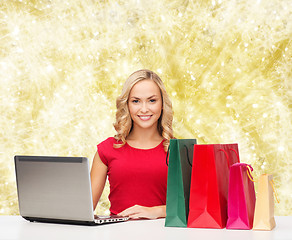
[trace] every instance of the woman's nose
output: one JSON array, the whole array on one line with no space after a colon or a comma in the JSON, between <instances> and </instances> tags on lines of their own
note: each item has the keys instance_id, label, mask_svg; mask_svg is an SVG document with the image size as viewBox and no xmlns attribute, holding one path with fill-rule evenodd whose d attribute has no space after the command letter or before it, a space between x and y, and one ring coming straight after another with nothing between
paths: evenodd
<instances>
[{"instance_id":1,"label":"woman's nose","mask_svg":"<svg viewBox=\"0 0 292 240\"><path fill-rule=\"evenodd\" d=\"M148 110L148 108L147 103L142 103L141 110L141 112L147 112Z\"/></svg>"}]
</instances>

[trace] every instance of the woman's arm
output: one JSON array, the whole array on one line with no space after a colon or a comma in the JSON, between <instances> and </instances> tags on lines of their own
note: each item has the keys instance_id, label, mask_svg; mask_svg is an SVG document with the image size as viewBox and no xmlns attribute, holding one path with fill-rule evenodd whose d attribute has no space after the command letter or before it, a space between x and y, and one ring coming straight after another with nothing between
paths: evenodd
<instances>
[{"instance_id":1,"label":"woman's arm","mask_svg":"<svg viewBox=\"0 0 292 240\"><path fill-rule=\"evenodd\" d=\"M125 210L118 214L120 216L126 216L131 218L134 219L144 218L151 219L163 218L166 217L166 207L165 205L152 207L146 207L138 205L135 205Z\"/></svg>"},{"instance_id":2,"label":"woman's arm","mask_svg":"<svg viewBox=\"0 0 292 240\"><path fill-rule=\"evenodd\" d=\"M107 174L108 167L102 162L98 154L98 151L97 151L94 157L91 169L91 174L90 172L91 180L92 195L93 201L93 208L95 209L98 202L102 194L105 185Z\"/></svg>"}]
</instances>

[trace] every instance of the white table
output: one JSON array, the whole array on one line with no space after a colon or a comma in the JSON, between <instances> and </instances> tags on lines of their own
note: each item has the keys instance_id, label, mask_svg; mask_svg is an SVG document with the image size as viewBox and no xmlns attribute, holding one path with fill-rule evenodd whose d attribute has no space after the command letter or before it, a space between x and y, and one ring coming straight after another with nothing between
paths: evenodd
<instances>
[{"instance_id":1,"label":"white table","mask_svg":"<svg viewBox=\"0 0 292 240\"><path fill-rule=\"evenodd\" d=\"M47 240L45 239L55 240L60 239L65 240L69 239L102 240L112 239L119 240L129 240L133 239L142 240L152 240L157 239L162 240L166 239L171 240L223 240L292 240L292 216L276 217L276 228L271 231L234 230L218 229L205 229L183 228L176 228L164 227L164 219L154 220L140 220L96 226L82 226L58 224L37 223L35 222L31 223L23 219L19 216L0 216L0 239L3 240L17 239L26 240Z\"/></svg>"}]
</instances>

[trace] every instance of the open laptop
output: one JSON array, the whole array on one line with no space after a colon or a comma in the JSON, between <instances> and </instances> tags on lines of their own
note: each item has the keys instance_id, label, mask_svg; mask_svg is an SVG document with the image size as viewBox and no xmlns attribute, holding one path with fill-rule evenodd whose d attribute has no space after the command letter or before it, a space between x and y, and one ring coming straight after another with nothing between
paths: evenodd
<instances>
[{"instance_id":1,"label":"open laptop","mask_svg":"<svg viewBox=\"0 0 292 240\"><path fill-rule=\"evenodd\" d=\"M86 225L97 225L107 223L119 222L128 220L128 217L110 216L94 217L92 198L89 164L88 159L83 157L61 157L39 156L14 156L16 177L20 215L27 220L32 221L55 223L62 223Z\"/></svg>"}]
</instances>

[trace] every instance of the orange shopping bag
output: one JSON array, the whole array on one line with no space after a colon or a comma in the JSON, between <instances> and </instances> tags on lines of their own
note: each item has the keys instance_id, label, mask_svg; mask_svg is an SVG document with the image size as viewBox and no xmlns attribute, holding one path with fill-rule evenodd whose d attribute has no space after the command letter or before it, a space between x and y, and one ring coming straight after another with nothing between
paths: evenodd
<instances>
[{"instance_id":1,"label":"orange shopping bag","mask_svg":"<svg viewBox=\"0 0 292 240\"><path fill-rule=\"evenodd\" d=\"M274 196L273 191L274 193L273 180L273 176L268 174L262 174L259 179L258 182L258 189L256 201L255 211L254 215L253 230L272 230L276 225L274 217ZM279 200L276 197L277 201Z\"/></svg>"}]
</instances>

